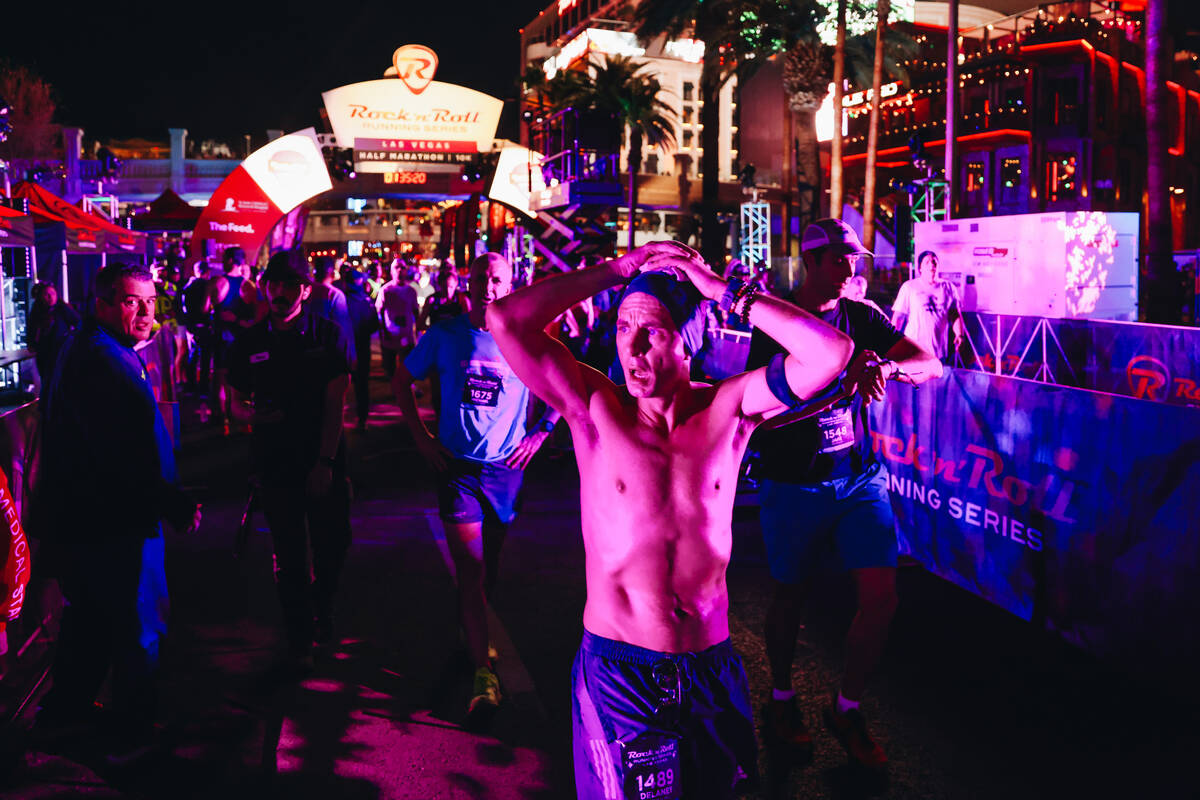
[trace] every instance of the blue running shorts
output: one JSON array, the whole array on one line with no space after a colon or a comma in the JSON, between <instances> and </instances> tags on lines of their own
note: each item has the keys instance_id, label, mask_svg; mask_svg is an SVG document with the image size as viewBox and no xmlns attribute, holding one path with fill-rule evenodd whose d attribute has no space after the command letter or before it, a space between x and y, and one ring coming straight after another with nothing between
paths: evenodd
<instances>
[{"instance_id":1,"label":"blue running shorts","mask_svg":"<svg viewBox=\"0 0 1200 800\"><path fill-rule=\"evenodd\" d=\"M482 462L463 459L452 459L445 472L439 474L437 488L439 516L444 523L470 523L486 521L507 524L515 519L519 507L518 502L524 474L523 470L511 468L500 462Z\"/></svg>"},{"instance_id":2,"label":"blue running shorts","mask_svg":"<svg viewBox=\"0 0 1200 800\"><path fill-rule=\"evenodd\" d=\"M661 653L585 632L572 668L573 752L578 800L724 800L735 797L738 791L758 784L757 749L748 684L741 658L727 639L700 652Z\"/></svg>"},{"instance_id":3,"label":"blue running shorts","mask_svg":"<svg viewBox=\"0 0 1200 800\"><path fill-rule=\"evenodd\" d=\"M842 569L897 566L898 548L886 472L877 462L858 475L810 485L763 480L759 486L760 520L771 576L781 583L794 584L806 580L835 553Z\"/></svg>"}]
</instances>

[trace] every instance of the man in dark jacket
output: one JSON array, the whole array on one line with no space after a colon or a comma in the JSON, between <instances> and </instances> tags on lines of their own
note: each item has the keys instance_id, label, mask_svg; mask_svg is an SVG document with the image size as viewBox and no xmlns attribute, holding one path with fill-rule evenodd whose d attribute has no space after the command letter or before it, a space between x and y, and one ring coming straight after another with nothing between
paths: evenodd
<instances>
[{"instance_id":1,"label":"man in dark jacket","mask_svg":"<svg viewBox=\"0 0 1200 800\"><path fill-rule=\"evenodd\" d=\"M112 694L115 728L105 742L112 749L132 741L144 740L151 730L155 708L154 679L167 602L161 520L168 520L179 530L195 531L200 522L200 507L178 487L173 447L134 344L151 338L157 294L149 272L139 266L113 264L97 273L95 311L63 346L49 386L38 500L47 548L68 604L63 618L50 689L38 719L38 725L51 728L87 719L110 666L113 671Z\"/></svg>"}]
</instances>

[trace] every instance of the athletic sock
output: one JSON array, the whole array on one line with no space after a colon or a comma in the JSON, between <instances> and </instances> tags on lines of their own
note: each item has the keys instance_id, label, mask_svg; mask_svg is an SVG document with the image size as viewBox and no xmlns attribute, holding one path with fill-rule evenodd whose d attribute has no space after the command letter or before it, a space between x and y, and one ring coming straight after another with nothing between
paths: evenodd
<instances>
[{"instance_id":1,"label":"athletic sock","mask_svg":"<svg viewBox=\"0 0 1200 800\"><path fill-rule=\"evenodd\" d=\"M793 690L786 690L772 689L772 700L784 702L789 701L794 697L795 693Z\"/></svg>"},{"instance_id":2,"label":"athletic sock","mask_svg":"<svg viewBox=\"0 0 1200 800\"><path fill-rule=\"evenodd\" d=\"M859 708L859 702L849 700L846 698L839 692L837 696L836 704L838 713L843 714L847 713L850 710L855 710Z\"/></svg>"}]
</instances>

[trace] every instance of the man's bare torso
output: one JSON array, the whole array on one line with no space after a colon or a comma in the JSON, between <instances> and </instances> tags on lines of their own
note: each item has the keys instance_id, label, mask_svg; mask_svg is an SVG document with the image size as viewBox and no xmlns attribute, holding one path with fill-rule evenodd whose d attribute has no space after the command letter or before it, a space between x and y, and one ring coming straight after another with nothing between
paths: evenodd
<instances>
[{"instance_id":1,"label":"man's bare torso","mask_svg":"<svg viewBox=\"0 0 1200 800\"><path fill-rule=\"evenodd\" d=\"M731 517L740 463L752 428L733 402L734 393L695 383L686 409L670 432L639 416L638 405L621 389L604 388L591 395L588 418L571 421L581 478L582 525L586 551L588 599L584 614L584 628L595 634L663 652L698 651L728 638L728 602L725 574L731 551Z\"/></svg>"}]
</instances>

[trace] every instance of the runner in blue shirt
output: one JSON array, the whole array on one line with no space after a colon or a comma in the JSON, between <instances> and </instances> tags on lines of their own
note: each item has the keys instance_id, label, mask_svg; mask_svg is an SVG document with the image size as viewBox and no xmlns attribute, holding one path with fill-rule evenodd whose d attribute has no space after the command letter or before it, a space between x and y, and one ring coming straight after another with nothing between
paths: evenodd
<instances>
[{"instance_id":1,"label":"runner in blue shirt","mask_svg":"<svg viewBox=\"0 0 1200 800\"><path fill-rule=\"evenodd\" d=\"M470 272L471 312L435 323L395 372L392 386L418 448L437 473L439 511L455 566L459 598L460 618L476 673L468 717L481 724L500 703L499 683L489 658L486 606L495 578L500 548L508 527L515 518L524 469L557 423L559 414L549 408L532 430L525 425L531 394L505 361L485 323L487 305L512 292L513 269L501 255L489 253L473 261ZM412 382L433 375L441 385L437 435L431 434L420 419Z\"/></svg>"}]
</instances>

